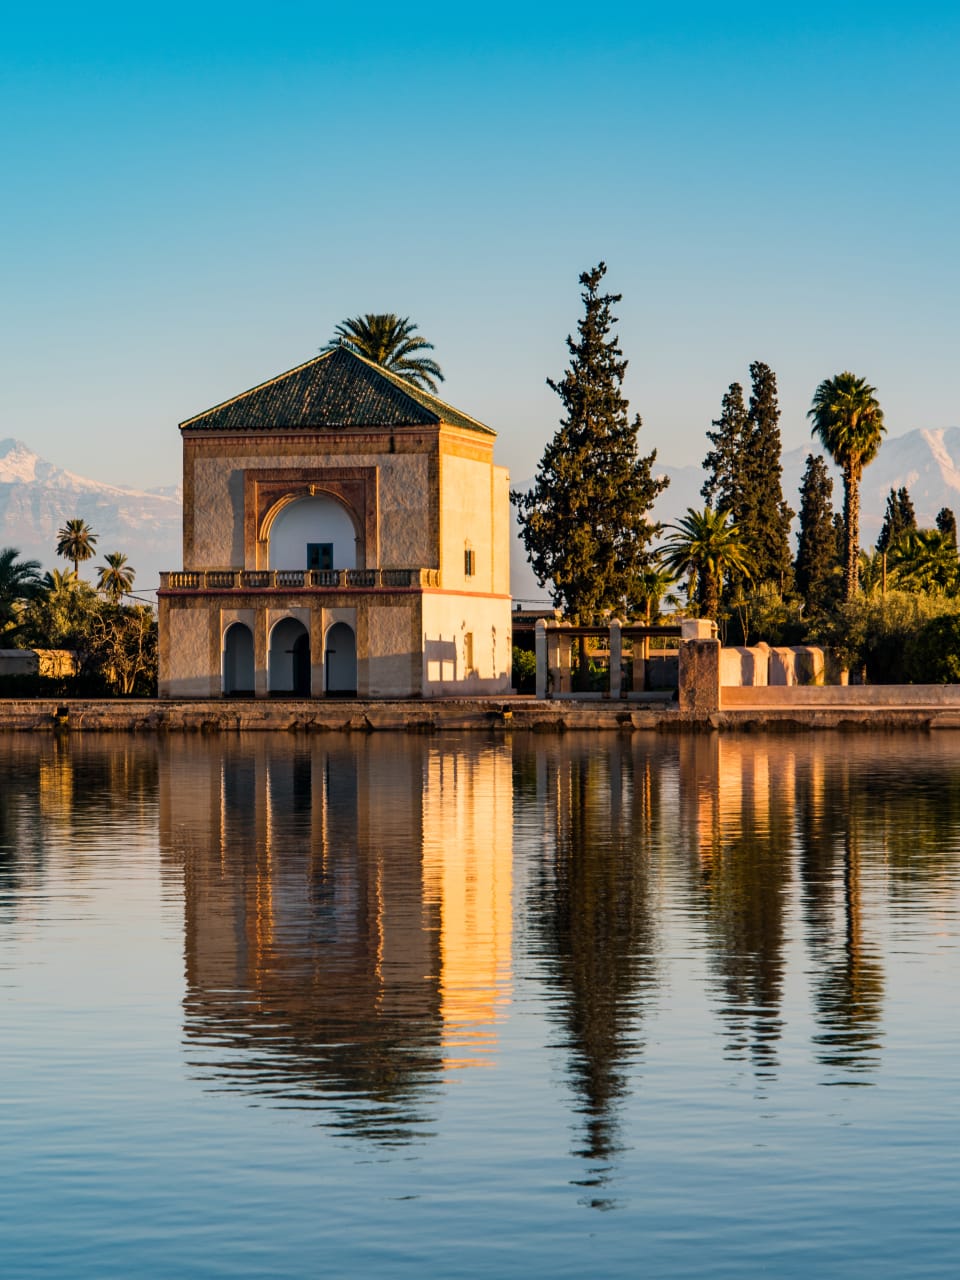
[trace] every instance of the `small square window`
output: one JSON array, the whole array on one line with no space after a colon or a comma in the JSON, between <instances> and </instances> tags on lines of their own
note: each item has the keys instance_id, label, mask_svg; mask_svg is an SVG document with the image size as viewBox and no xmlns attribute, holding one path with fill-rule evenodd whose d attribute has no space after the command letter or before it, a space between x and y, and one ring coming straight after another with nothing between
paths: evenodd
<instances>
[{"instance_id":1,"label":"small square window","mask_svg":"<svg viewBox=\"0 0 960 1280\"><path fill-rule=\"evenodd\" d=\"M307 570L329 571L333 569L333 543L307 543Z\"/></svg>"},{"instance_id":2,"label":"small square window","mask_svg":"<svg viewBox=\"0 0 960 1280\"><path fill-rule=\"evenodd\" d=\"M464 562L465 566L465 577L475 576L476 570L475 552L471 549L466 549Z\"/></svg>"}]
</instances>

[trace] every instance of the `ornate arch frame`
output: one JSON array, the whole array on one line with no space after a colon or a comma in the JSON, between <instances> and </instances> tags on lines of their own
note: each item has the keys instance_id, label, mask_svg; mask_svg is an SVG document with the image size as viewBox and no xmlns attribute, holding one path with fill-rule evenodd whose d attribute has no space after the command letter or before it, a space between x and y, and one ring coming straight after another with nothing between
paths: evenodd
<instances>
[{"instance_id":1,"label":"ornate arch frame","mask_svg":"<svg viewBox=\"0 0 960 1280\"><path fill-rule=\"evenodd\" d=\"M323 495L332 497L345 508L355 527L357 543L357 567L379 568L378 476L376 467L357 467L351 468L320 467L250 470L244 473L244 550L245 568L264 569L269 566L269 538L272 525L278 514L291 503L306 497Z\"/></svg>"}]
</instances>

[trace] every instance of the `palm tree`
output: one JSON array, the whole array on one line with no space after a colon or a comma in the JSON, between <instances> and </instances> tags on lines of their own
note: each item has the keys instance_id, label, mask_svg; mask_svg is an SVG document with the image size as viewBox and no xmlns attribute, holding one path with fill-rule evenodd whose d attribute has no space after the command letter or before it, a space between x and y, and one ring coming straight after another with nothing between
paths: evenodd
<instances>
[{"instance_id":1,"label":"palm tree","mask_svg":"<svg viewBox=\"0 0 960 1280\"><path fill-rule=\"evenodd\" d=\"M628 612L633 616L642 615L646 624L651 625L654 620L659 617L661 602L666 598L668 602L676 602L674 597L668 594L671 587L676 583L676 574L662 567L652 566L639 574L636 583L628 601Z\"/></svg>"},{"instance_id":2,"label":"palm tree","mask_svg":"<svg viewBox=\"0 0 960 1280\"><path fill-rule=\"evenodd\" d=\"M433 344L414 334L418 327L406 317L400 318L393 314L368 314L363 316L350 318L335 327L335 337L321 350L331 351L342 345L385 369L398 375L417 386L436 393L438 381L445 380L440 367L433 359L420 354L433 348Z\"/></svg>"},{"instance_id":3,"label":"palm tree","mask_svg":"<svg viewBox=\"0 0 960 1280\"><path fill-rule=\"evenodd\" d=\"M40 584L39 574L40 564L37 560L19 560L19 550L15 548L2 548L0 552L0 633L13 630L16 626L18 618L18 604L29 599L38 591Z\"/></svg>"},{"instance_id":4,"label":"palm tree","mask_svg":"<svg viewBox=\"0 0 960 1280\"><path fill-rule=\"evenodd\" d=\"M676 574L690 574L696 585L696 598L702 616L715 619L719 611L720 597L725 575L735 574L749 579L753 571L752 559L738 527L726 511L715 511L708 506L701 511L690 508L676 524L665 526L674 531L664 540L659 552L660 563Z\"/></svg>"},{"instance_id":5,"label":"palm tree","mask_svg":"<svg viewBox=\"0 0 960 1280\"><path fill-rule=\"evenodd\" d=\"M118 551L105 556L106 564L97 567L98 579L98 588L114 605L118 604L122 595L129 592L132 587L136 571L127 564L127 557Z\"/></svg>"},{"instance_id":6,"label":"palm tree","mask_svg":"<svg viewBox=\"0 0 960 1280\"><path fill-rule=\"evenodd\" d=\"M882 410L876 398L875 389L853 373L843 372L819 384L807 415L813 422L812 434L817 436L842 472L844 488L844 525L846 538L844 599L849 602L856 594L858 589L859 524L859 486L863 468L876 457L885 430Z\"/></svg>"},{"instance_id":7,"label":"palm tree","mask_svg":"<svg viewBox=\"0 0 960 1280\"><path fill-rule=\"evenodd\" d=\"M955 544L949 534L936 529L907 530L893 545L886 555L898 586L908 590L955 595L958 587L958 562Z\"/></svg>"},{"instance_id":8,"label":"palm tree","mask_svg":"<svg viewBox=\"0 0 960 1280\"><path fill-rule=\"evenodd\" d=\"M98 537L81 518L74 518L67 521L64 527L58 531L58 542L56 548L56 554L73 562L75 574L78 574L79 564L92 558Z\"/></svg>"}]
</instances>

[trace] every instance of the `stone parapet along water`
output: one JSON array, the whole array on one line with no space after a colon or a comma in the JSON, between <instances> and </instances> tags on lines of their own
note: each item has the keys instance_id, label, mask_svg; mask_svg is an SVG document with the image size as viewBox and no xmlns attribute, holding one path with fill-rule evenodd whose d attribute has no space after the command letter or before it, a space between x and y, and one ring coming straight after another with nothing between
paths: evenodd
<instances>
[{"instance_id":1,"label":"stone parapet along water","mask_svg":"<svg viewBox=\"0 0 960 1280\"><path fill-rule=\"evenodd\" d=\"M725 689L721 710L686 711L666 700L577 701L573 698L544 701L529 697L411 700L209 699L0 699L0 732L135 732L218 733L287 731L298 732L381 732L434 733L475 731L557 733L582 730L607 733L658 732L802 732L826 729L857 730L920 730L960 728L960 686L859 686L810 689L787 688Z\"/></svg>"}]
</instances>

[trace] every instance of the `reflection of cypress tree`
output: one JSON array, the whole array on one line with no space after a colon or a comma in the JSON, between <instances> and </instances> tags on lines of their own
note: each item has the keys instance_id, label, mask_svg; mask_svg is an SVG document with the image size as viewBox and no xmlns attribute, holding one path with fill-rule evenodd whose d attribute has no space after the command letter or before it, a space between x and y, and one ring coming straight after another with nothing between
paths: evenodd
<instances>
[{"instance_id":1,"label":"reflection of cypress tree","mask_svg":"<svg viewBox=\"0 0 960 1280\"><path fill-rule=\"evenodd\" d=\"M560 998L553 1015L563 1028L563 1042L569 1053L569 1070L586 1126L581 1154L592 1161L607 1161L616 1149L616 1104L626 1091L628 1066L637 1049L635 1019L654 979L653 925L648 897L648 830L657 808L659 767L643 754L632 755L629 743L620 742L608 752L565 746L562 753L542 749L548 761L539 803L552 824L545 837L553 844L553 859L532 891L531 918L545 949L544 961L548 980Z\"/></svg>"},{"instance_id":2,"label":"reflection of cypress tree","mask_svg":"<svg viewBox=\"0 0 960 1280\"><path fill-rule=\"evenodd\" d=\"M772 780L776 766L762 746L719 740L714 749L719 752L709 784L724 802L697 808L698 883L711 945L711 967L718 981L720 1012L728 1028L727 1051L737 1058L749 1053L757 1068L768 1072L777 1064L776 1047L783 1027L780 1014L784 965L783 905L790 871L789 853L793 798L786 788L774 787ZM681 786L684 793L697 798L701 752L681 752Z\"/></svg>"}]
</instances>

